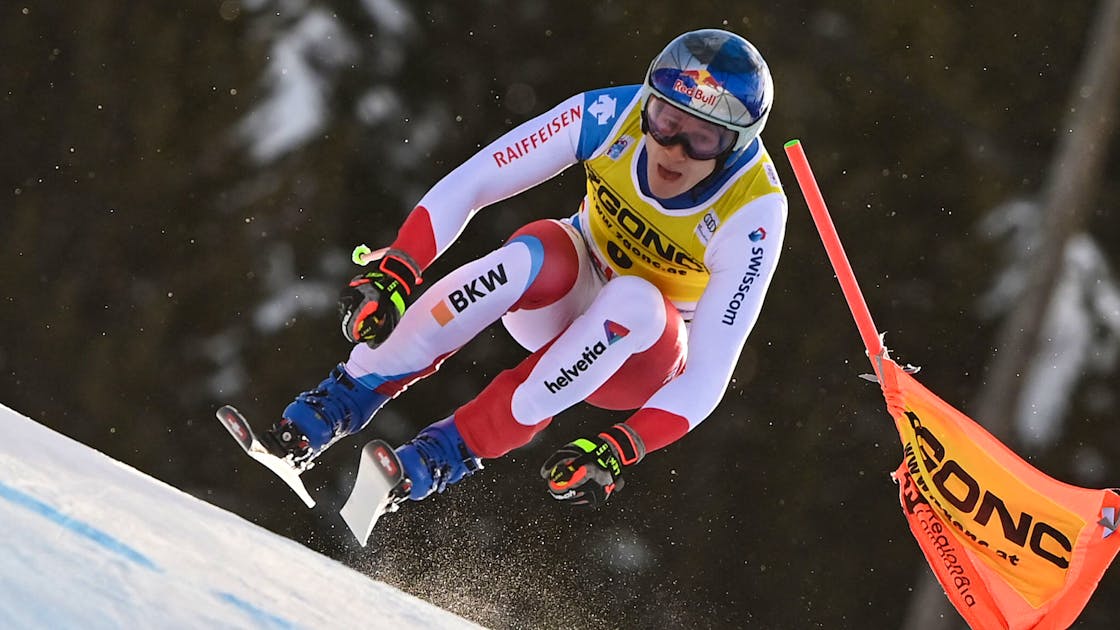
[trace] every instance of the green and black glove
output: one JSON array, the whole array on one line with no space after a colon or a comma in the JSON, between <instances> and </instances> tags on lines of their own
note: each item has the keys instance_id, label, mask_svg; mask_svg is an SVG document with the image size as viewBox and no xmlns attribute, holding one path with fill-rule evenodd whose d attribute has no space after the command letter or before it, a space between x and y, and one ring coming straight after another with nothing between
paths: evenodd
<instances>
[{"instance_id":1,"label":"green and black glove","mask_svg":"<svg viewBox=\"0 0 1120 630\"><path fill-rule=\"evenodd\" d=\"M417 286L422 282L419 267L407 254L399 250L389 249L372 254L363 246L355 250L354 260L360 264L373 263L374 268L354 277L339 296L338 307L343 334L352 343L363 342L375 346L384 342L395 327L414 298Z\"/></svg>"},{"instance_id":2,"label":"green and black glove","mask_svg":"<svg viewBox=\"0 0 1120 630\"><path fill-rule=\"evenodd\" d=\"M562 447L546 460L540 471L548 486L548 491L555 499L568 502L573 505L596 508L604 504L609 497L623 486L622 469L635 464L644 457L646 449L639 435L626 424L616 424L594 438L580 438Z\"/></svg>"}]
</instances>

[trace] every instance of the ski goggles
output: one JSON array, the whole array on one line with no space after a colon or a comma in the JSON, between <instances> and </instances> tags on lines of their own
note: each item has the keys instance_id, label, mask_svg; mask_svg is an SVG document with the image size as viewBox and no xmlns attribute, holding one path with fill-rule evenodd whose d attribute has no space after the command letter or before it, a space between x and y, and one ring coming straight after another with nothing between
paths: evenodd
<instances>
[{"instance_id":1,"label":"ski goggles","mask_svg":"<svg viewBox=\"0 0 1120 630\"><path fill-rule=\"evenodd\" d=\"M718 157L733 147L738 137L738 132L692 115L656 95L651 95L648 99L643 114L644 129L658 143L664 147L679 143L689 157L696 160L709 160Z\"/></svg>"}]
</instances>

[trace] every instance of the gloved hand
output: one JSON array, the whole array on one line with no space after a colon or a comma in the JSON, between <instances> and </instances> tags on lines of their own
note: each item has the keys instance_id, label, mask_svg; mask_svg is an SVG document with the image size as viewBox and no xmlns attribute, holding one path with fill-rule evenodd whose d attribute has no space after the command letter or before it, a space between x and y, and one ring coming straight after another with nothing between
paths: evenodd
<instances>
[{"instance_id":1,"label":"gloved hand","mask_svg":"<svg viewBox=\"0 0 1120 630\"><path fill-rule=\"evenodd\" d=\"M643 442L636 432L625 424L616 424L594 438L578 439L560 448L546 460L540 471L548 486L548 491L555 499L568 502L574 505L596 508L605 503L611 494L623 487L622 469L638 462L644 457L646 450Z\"/></svg>"},{"instance_id":2,"label":"gloved hand","mask_svg":"<svg viewBox=\"0 0 1120 630\"><path fill-rule=\"evenodd\" d=\"M354 261L360 264L374 263L374 268L354 277L339 296L338 307L343 334L352 343L366 342L373 346L383 343L397 324L414 297L415 288L422 282L419 266L406 254L400 250L386 249L379 252L371 252L363 245L354 251Z\"/></svg>"}]
</instances>

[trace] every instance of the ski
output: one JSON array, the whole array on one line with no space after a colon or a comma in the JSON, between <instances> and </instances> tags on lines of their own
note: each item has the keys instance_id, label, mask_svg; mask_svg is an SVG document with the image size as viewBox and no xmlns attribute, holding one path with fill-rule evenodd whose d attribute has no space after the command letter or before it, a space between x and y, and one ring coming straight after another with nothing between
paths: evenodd
<instances>
[{"instance_id":1,"label":"ski","mask_svg":"<svg viewBox=\"0 0 1120 630\"><path fill-rule=\"evenodd\" d=\"M385 441L373 440L363 447L354 486L348 499L341 509L340 514L360 544L365 547L375 524L381 516L398 508L400 501L400 492L407 491L407 482L404 477L400 462L395 452Z\"/></svg>"},{"instance_id":2,"label":"ski","mask_svg":"<svg viewBox=\"0 0 1120 630\"><path fill-rule=\"evenodd\" d=\"M225 405L217 410L216 415L226 429L248 455L263 465L275 474L297 494L309 508L315 506L315 502L304 485L300 477L300 473L286 460L272 454L257 438L252 429L242 414L235 408L229 405Z\"/></svg>"}]
</instances>

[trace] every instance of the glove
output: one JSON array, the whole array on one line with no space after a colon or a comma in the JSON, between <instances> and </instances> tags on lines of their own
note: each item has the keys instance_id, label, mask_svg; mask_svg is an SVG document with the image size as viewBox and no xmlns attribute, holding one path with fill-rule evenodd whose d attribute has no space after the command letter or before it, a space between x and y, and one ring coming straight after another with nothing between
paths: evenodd
<instances>
[{"instance_id":1,"label":"glove","mask_svg":"<svg viewBox=\"0 0 1120 630\"><path fill-rule=\"evenodd\" d=\"M353 278L340 294L338 301L338 308L344 337L352 343L364 342L374 346L382 344L397 324L414 297L415 288L422 282L419 266L404 251L389 249L371 253L363 244L355 250L353 258L359 264L375 263L375 268Z\"/></svg>"},{"instance_id":2,"label":"glove","mask_svg":"<svg viewBox=\"0 0 1120 630\"><path fill-rule=\"evenodd\" d=\"M568 502L573 505L596 508L604 504L611 494L623 487L622 469L638 462L645 456L646 449L639 435L626 424L617 424L593 438L578 439L560 448L546 460L540 471L548 486L548 491L555 499Z\"/></svg>"}]
</instances>

